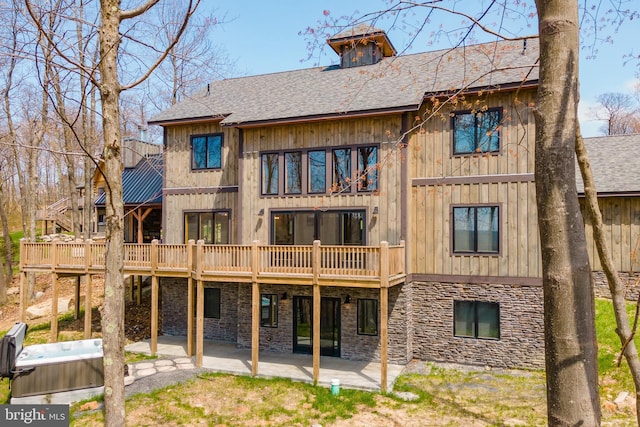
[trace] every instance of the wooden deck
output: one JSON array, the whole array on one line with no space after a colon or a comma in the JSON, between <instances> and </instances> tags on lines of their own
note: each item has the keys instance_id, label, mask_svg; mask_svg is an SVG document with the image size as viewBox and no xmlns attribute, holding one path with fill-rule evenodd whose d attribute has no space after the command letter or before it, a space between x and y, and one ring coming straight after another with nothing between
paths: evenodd
<instances>
[{"instance_id":1,"label":"wooden deck","mask_svg":"<svg viewBox=\"0 0 640 427\"><path fill-rule=\"evenodd\" d=\"M203 241L190 241L186 244L168 245L154 241L149 244L124 244L124 274L135 276L151 276L151 353L156 354L158 333L159 277L185 277L188 283L187 338L187 353L191 356L195 348L196 366L202 366L204 341L204 281L247 283L252 285L251 301L252 337L252 375L258 375L260 299L260 286L264 284L300 285L313 287L313 377L315 383L319 380L320 358L320 289L324 286L362 287L379 289L380 295L379 319L380 325L381 389L387 391L388 295L389 287L403 283L406 275L404 242L394 247L383 241L379 246L327 246L316 240L311 246L288 246L262 245L256 241L249 245L205 245ZM21 299L21 318L26 321L26 275L30 272L49 273L52 277L52 313L57 313L57 277L65 275L85 276L87 281L85 300L85 338L91 335L91 275L104 273L108 243L87 241L75 243L62 242L32 243L22 240L20 253ZM58 330L56 315L51 315L51 340L56 342ZM197 300L194 305L194 291ZM138 296L141 288L139 283Z\"/></svg>"},{"instance_id":2,"label":"wooden deck","mask_svg":"<svg viewBox=\"0 0 640 427\"><path fill-rule=\"evenodd\" d=\"M404 243L390 247L385 241L378 246L326 246L317 241L311 246L287 246L265 245L255 242L250 245L205 245L202 241L185 244L161 244L156 241L149 244L124 244L124 274L163 277L190 277L196 280L209 281L271 284L314 285L314 277L320 286L342 286L376 288L395 285L403 282L405 277L405 252ZM100 274L104 272L107 243L89 241L77 243L60 242L34 243L21 241L20 268L22 272L54 273L65 275Z\"/></svg>"}]
</instances>

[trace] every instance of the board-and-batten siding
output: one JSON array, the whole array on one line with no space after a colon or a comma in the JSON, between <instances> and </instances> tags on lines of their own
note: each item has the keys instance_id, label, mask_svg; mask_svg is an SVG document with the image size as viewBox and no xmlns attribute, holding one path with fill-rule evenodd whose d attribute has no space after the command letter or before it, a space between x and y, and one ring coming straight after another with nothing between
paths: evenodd
<instances>
[{"instance_id":1,"label":"board-and-batten siding","mask_svg":"<svg viewBox=\"0 0 640 427\"><path fill-rule=\"evenodd\" d=\"M407 152L410 160L412 183L409 228L410 241L409 258L412 273L432 275L489 276L537 278L541 276L540 248L536 214L535 185L533 180L535 135L533 118L528 105L533 101L534 91L519 93L517 103L513 92L482 98L482 106L503 108L503 122L500 153L470 156L453 156L450 112L458 109L450 108L427 122L421 130L412 135ZM500 206L500 253L496 255L460 255L451 253L451 205L470 205L483 204ZM489 182L479 182L481 178L490 175ZM446 181L451 178L462 180L457 182Z\"/></svg>"},{"instance_id":2,"label":"board-and-batten siding","mask_svg":"<svg viewBox=\"0 0 640 427\"><path fill-rule=\"evenodd\" d=\"M165 243L175 244L184 243L184 212L195 211L227 210L231 211L231 243L237 243L238 199L238 192L216 192L220 187L238 186L239 131L233 128L223 128L216 122L166 126L166 135L164 193L163 213L164 217L163 239ZM191 136L217 133L224 132L222 154L222 169L191 171Z\"/></svg>"},{"instance_id":3,"label":"board-and-batten siding","mask_svg":"<svg viewBox=\"0 0 640 427\"><path fill-rule=\"evenodd\" d=\"M640 197L600 197L598 201L602 215L605 233L614 264L620 272L640 272ZM593 236L592 222L590 216L583 209L583 213L588 249L592 270L602 270ZM581 206L585 200L581 199Z\"/></svg>"},{"instance_id":4,"label":"board-and-batten siding","mask_svg":"<svg viewBox=\"0 0 640 427\"><path fill-rule=\"evenodd\" d=\"M242 222L242 233L245 243L255 240L269 243L269 213L273 210L315 210L345 208L365 209L367 214L366 227L367 245L377 245L381 241L387 241L391 244L398 244L401 238L401 169L402 161L396 140L400 136L402 119L400 115L373 118L349 119L293 125L243 129L244 150L241 201L245 215ZM268 151L289 151L312 148L329 149L344 146L366 145L367 144L379 144L378 160L380 164L378 172L379 191L371 193L310 195L298 196L261 196L261 182L260 153ZM373 209L378 206L378 215L373 215ZM264 208L264 216L256 215ZM357 168L352 164L352 173Z\"/></svg>"}]
</instances>

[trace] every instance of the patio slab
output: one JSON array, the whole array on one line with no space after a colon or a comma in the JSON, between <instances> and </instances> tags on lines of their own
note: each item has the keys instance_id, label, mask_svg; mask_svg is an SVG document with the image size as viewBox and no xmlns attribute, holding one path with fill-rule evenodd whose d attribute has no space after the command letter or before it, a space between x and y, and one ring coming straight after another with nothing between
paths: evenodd
<instances>
[{"instance_id":1,"label":"patio slab","mask_svg":"<svg viewBox=\"0 0 640 427\"><path fill-rule=\"evenodd\" d=\"M380 363L353 361L332 357L320 357L320 366L319 385L329 387L334 379L339 380L341 387L371 391L380 391L381 367ZM259 355L258 376L268 378L280 377L308 383L313 383L312 355L278 353L261 351ZM234 343L224 343L205 340L204 345L203 367L212 371L240 375L251 375L251 349L238 349ZM157 355L174 358L187 358L186 347L186 337L158 336ZM388 391L391 391L396 379L404 371L405 365L388 364L387 371ZM135 353L150 354L150 341L146 340L127 345L124 350ZM195 361L195 356L188 360Z\"/></svg>"}]
</instances>

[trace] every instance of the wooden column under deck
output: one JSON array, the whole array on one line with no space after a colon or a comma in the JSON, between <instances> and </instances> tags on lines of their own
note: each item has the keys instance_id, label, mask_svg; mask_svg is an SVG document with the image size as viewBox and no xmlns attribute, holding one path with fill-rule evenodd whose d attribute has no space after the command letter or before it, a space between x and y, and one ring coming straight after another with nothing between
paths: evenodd
<instances>
[{"instance_id":1,"label":"wooden column under deck","mask_svg":"<svg viewBox=\"0 0 640 427\"><path fill-rule=\"evenodd\" d=\"M319 282L320 260L320 241L316 240L313 243L312 261L313 277L313 324L312 350L313 368L313 383L317 384L319 380L320 364L320 328L321 306L321 296Z\"/></svg>"},{"instance_id":2,"label":"wooden column under deck","mask_svg":"<svg viewBox=\"0 0 640 427\"><path fill-rule=\"evenodd\" d=\"M158 240L153 240L151 247L151 273L152 277L151 294L151 341L150 345L151 355L155 355L157 352L158 324L158 315L159 291L158 278L156 274L158 254Z\"/></svg>"},{"instance_id":3,"label":"wooden column under deck","mask_svg":"<svg viewBox=\"0 0 640 427\"><path fill-rule=\"evenodd\" d=\"M91 338L92 330L92 274L85 274L85 283L86 287L85 294L85 304L84 327L84 338L87 339Z\"/></svg>"},{"instance_id":4,"label":"wooden column under deck","mask_svg":"<svg viewBox=\"0 0 640 427\"><path fill-rule=\"evenodd\" d=\"M28 300L26 292L27 291L26 287L27 283L27 274L23 270L20 274L20 316L21 322L26 323L26 311L28 303Z\"/></svg>"},{"instance_id":5,"label":"wooden column under deck","mask_svg":"<svg viewBox=\"0 0 640 427\"><path fill-rule=\"evenodd\" d=\"M58 332L58 300L59 296L58 281L58 273L51 273L52 287L52 294L51 309L50 322L51 326L50 335L50 342L57 342Z\"/></svg>"},{"instance_id":6,"label":"wooden column under deck","mask_svg":"<svg viewBox=\"0 0 640 427\"><path fill-rule=\"evenodd\" d=\"M381 382L380 387L382 393L386 393L388 386L388 301L389 279L389 253L388 242L384 241L380 245L380 277L381 281L380 286L380 341L381 375Z\"/></svg>"},{"instance_id":7,"label":"wooden column under deck","mask_svg":"<svg viewBox=\"0 0 640 427\"><path fill-rule=\"evenodd\" d=\"M202 278L203 253L204 241L199 239L197 243L196 260L196 275L197 291L196 336L196 367L202 367L203 357L204 333L204 284Z\"/></svg>"},{"instance_id":8,"label":"wooden column under deck","mask_svg":"<svg viewBox=\"0 0 640 427\"><path fill-rule=\"evenodd\" d=\"M74 292L75 293L74 298L75 296L74 305L74 319L77 320L80 318L80 309L81 305L80 300L80 295L81 277L79 274L76 278L76 280Z\"/></svg>"},{"instance_id":9,"label":"wooden column under deck","mask_svg":"<svg viewBox=\"0 0 640 427\"><path fill-rule=\"evenodd\" d=\"M187 356L191 357L194 353L194 317L195 313L194 306L194 285L192 276L190 273L187 280L188 293L187 291L188 302L187 309L188 313L187 326ZM187 244L187 265L191 267L193 264L193 249L195 244L195 240L189 240Z\"/></svg>"},{"instance_id":10,"label":"wooden column under deck","mask_svg":"<svg viewBox=\"0 0 640 427\"><path fill-rule=\"evenodd\" d=\"M260 308L260 289L257 280L257 275L259 264L258 241L252 241L252 248L252 308L251 312L252 320L252 337L251 354L252 358L251 369L251 373L254 377L258 374L259 352L259 344Z\"/></svg>"}]
</instances>

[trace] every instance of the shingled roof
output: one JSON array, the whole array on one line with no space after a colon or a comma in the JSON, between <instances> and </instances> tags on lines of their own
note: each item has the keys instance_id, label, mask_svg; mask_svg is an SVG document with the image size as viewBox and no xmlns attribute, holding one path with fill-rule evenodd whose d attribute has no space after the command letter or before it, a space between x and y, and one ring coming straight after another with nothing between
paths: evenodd
<instances>
[{"instance_id":1,"label":"shingled roof","mask_svg":"<svg viewBox=\"0 0 640 427\"><path fill-rule=\"evenodd\" d=\"M142 158L134 168L128 168L124 169L122 174L123 200L125 206L158 205L162 203L163 167L163 154L152 154ZM103 193L96 198L95 206L105 206L105 194Z\"/></svg>"},{"instance_id":2,"label":"shingled roof","mask_svg":"<svg viewBox=\"0 0 640 427\"><path fill-rule=\"evenodd\" d=\"M640 134L633 134L585 138L584 141L586 146L597 191L599 195L640 195L640 155ZM580 172L576 164L576 177L578 193L583 195L584 187Z\"/></svg>"},{"instance_id":3,"label":"shingled roof","mask_svg":"<svg viewBox=\"0 0 640 427\"><path fill-rule=\"evenodd\" d=\"M220 119L222 125L237 126L294 121L389 112L416 111L426 96L467 87L473 89L496 88L521 84L524 80L535 85L538 77L536 62L539 52L537 39L526 41L504 41L408 55L388 57L373 65L342 69L338 66L320 67L255 76L226 79L212 82L203 90L153 117L149 123L163 125L184 121Z\"/></svg>"}]
</instances>

